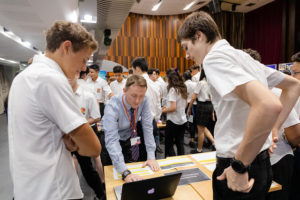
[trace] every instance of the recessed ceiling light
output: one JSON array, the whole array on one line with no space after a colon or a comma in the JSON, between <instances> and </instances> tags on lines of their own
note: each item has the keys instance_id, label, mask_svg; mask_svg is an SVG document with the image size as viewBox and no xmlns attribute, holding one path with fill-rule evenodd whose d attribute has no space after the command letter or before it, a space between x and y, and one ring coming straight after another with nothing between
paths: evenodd
<instances>
[{"instance_id":1,"label":"recessed ceiling light","mask_svg":"<svg viewBox=\"0 0 300 200\"><path fill-rule=\"evenodd\" d=\"M183 10L187 10L191 8L196 2L196 0L192 2L187 5L183 8Z\"/></svg>"},{"instance_id":2,"label":"recessed ceiling light","mask_svg":"<svg viewBox=\"0 0 300 200\"><path fill-rule=\"evenodd\" d=\"M162 4L162 0L160 0L158 3L153 6L152 11L157 11L161 4Z\"/></svg>"}]
</instances>

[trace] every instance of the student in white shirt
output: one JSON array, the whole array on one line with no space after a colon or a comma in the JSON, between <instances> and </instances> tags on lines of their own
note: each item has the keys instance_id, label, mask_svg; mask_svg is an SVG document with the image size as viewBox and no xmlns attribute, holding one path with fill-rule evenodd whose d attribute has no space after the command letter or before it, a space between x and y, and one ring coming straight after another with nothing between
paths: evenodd
<instances>
[{"instance_id":1,"label":"student in white shirt","mask_svg":"<svg viewBox=\"0 0 300 200\"><path fill-rule=\"evenodd\" d=\"M123 89L125 88L126 80L127 79L124 79L122 74L123 70L124 69L120 66L118 65L113 68L114 76L117 79L115 80L110 83L110 87L112 91L113 94L116 95L123 94Z\"/></svg>"},{"instance_id":2,"label":"student in white shirt","mask_svg":"<svg viewBox=\"0 0 300 200\"><path fill-rule=\"evenodd\" d=\"M88 83L89 86L92 90L93 91L99 105L101 117L103 117L104 113L105 103L105 99L107 98L109 99L114 95L111 90L107 82L98 76L99 72L99 66L95 64L89 66L89 74L91 79Z\"/></svg>"},{"instance_id":3,"label":"student in white shirt","mask_svg":"<svg viewBox=\"0 0 300 200\"><path fill-rule=\"evenodd\" d=\"M187 119L185 113L185 109L187 102L187 89L184 83L182 78L179 73L173 70L169 70L167 73L168 83L167 107L163 107L162 112L167 114L167 119L165 137L165 157L172 156L176 156L173 146L175 142L177 149L177 155L184 155L184 135Z\"/></svg>"},{"instance_id":4,"label":"student in white shirt","mask_svg":"<svg viewBox=\"0 0 300 200\"><path fill-rule=\"evenodd\" d=\"M214 199L264 199L269 189L272 180L271 173L272 175L271 167L267 150L271 145L267 138L270 134L271 129L276 132L285 120L295 103L300 93L300 85L298 81L275 70L268 68L256 61L243 51L235 49L225 40L221 39L220 33L216 24L209 14L202 11L189 15L178 30L178 40L183 48L186 52L186 57L193 60L197 63L202 64L207 77L213 105L218 119L215 129L215 143L217 158L217 165L213 175L213 191ZM281 102L278 99L268 88L275 86L282 89Z\"/></svg>"},{"instance_id":5,"label":"student in white shirt","mask_svg":"<svg viewBox=\"0 0 300 200\"><path fill-rule=\"evenodd\" d=\"M197 83L198 81L199 83L200 75L200 69L199 65L195 65L190 69L192 69L192 73L193 77L192 75L192 81Z\"/></svg>"},{"instance_id":6,"label":"student in white shirt","mask_svg":"<svg viewBox=\"0 0 300 200\"><path fill-rule=\"evenodd\" d=\"M161 115L161 98L158 86L150 79L147 73L148 71L148 64L145 58L141 57L138 57L133 60L131 64L133 70L133 74L142 76L146 79L147 83L147 87L146 96L148 96L150 104L150 108L153 118L153 134L155 138L156 144L158 146L159 146L158 139L158 135L157 120L159 120ZM138 132L142 132L142 128L140 125L140 121L138 124L137 130ZM144 159L147 159L143 155ZM145 155L145 153L141 154Z\"/></svg>"},{"instance_id":7,"label":"student in white shirt","mask_svg":"<svg viewBox=\"0 0 300 200\"><path fill-rule=\"evenodd\" d=\"M85 71L81 71L79 77L79 79L77 81L78 84L86 86L86 85L89 81L89 75L88 77L89 72L89 68L87 67Z\"/></svg>"},{"instance_id":8,"label":"student in white shirt","mask_svg":"<svg viewBox=\"0 0 300 200\"><path fill-rule=\"evenodd\" d=\"M159 83L161 90L162 94L161 95L161 105L164 106L166 105L166 100L168 91L167 90L167 84L162 78L160 75L160 73L159 69L156 69L157 82Z\"/></svg>"},{"instance_id":9,"label":"student in white shirt","mask_svg":"<svg viewBox=\"0 0 300 200\"><path fill-rule=\"evenodd\" d=\"M207 137L212 144L212 145L214 149L214 139L211 133L207 127L215 121L214 117L214 113L213 106L211 102L211 99L207 82L205 73L202 67L201 72L200 79L196 86L187 112L189 117L191 112L191 108L193 104L194 101L197 100L196 112L195 121L196 126L197 124L198 140L198 146L196 150L192 150L191 153L201 153L202 151L204 140L204 136Z\"/></svg>"},{"instance_id":10,"label":"student in white shirt","mask_svg":"<svg viewBox=\"0 0 300 200\"><path fill-rule=\"evenodd\" d=\"M76 74L74 79L68 79L71 86L75 96L75 100L80 109L81 112L84 116L93 129L97 135L97 127L96 123L100 121L100 117L99 106L94 95L83 86L77 83L78 78L80 74ZM84 177L89 186L93 189L98 199L105 199L105 195L104 188L102 182L104 182L104 174L102 165L99 154L97 157L92 158L98 171L94 168L90 157L84 156L79 155L77 151L75 151L73 156L75 163L75 167L78 161L80 165L81 170Z\"/></svg>"},{"instance_id":11,"label":"student in white shirt","mask_svg":"<svg viewBox=\"0 0 300 200\"><path fill-rule=\"evenodd\" d=\"M197 83L192 81L191 79L192 77L190 72L188 71L189 72L184 72L183 77L185 82L184 82L187 88L188 97L187 100L187 105L186 112L187 112L190 105L191 100L192 96L194 93L195 88L197 84ZM197 147L196 146L195 141L194 142L195 136L196 125L194 122L194 118L193 120L194 114L194 106L191 106L191 116L188 116L188 130L190 133L190 139L189 146L193 148Z\"/></svg>"},{"instance_id":12,"label":"student in white shirt","mask_svg":"<svg viewBox=\"0 0 300 200\"><path fill-rule=\"evenodd\" d=\"M38 200L79 199L84 198L82 194L70 151L77 150L81 155L90 156L98 156L101 150L101 146L97 137L81 113L75 101L72 90L67 78L74 78L75 74L86 69L86 63L89 59L93 51L97 49L97 43L90 33L83 27L80 24L63 21L57 21L46 33L46 50L45 55L36 55L32 63L15 78L12 84L9 96L8 134L9 142L9 147L10 169L14 187L14 198L18 200Z\"/></svg>"}]
</instances>

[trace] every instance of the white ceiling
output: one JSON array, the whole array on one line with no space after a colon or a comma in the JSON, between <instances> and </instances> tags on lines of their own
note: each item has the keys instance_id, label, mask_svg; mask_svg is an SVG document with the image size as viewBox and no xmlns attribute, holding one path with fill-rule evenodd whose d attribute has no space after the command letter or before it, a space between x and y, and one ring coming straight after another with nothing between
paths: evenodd
<instances>
[{"instance_id":1,"label":"white ceiling","mask_svg":"<svg viewBox=\"0 0 300 200\"><path fill-rule=\"evenodd\" d=\"M0 0L0 25L11 31L24 40L29 42L40 51L44 51L45 47L45 30L56 20L70 20L72 13L79 13L80 18L87 13L98 17L98 23L93 25L89 24L83 24L88 30L94 32L99 41L103 40L103 30L109 27L112 31L111 39L115 37L129 12L153 15L168 15L179 14L196 10L203 6L208 4L210 0L195 0L198 2L203 1L204 3L200 5L196 5L185 12L181 9L194 0L163 0L161 7L155 12L151 11L153 6L159 0L142 0L138 3L134 0L80 0L78 3L78 0ZM29 49L0 34L0 58L3 58L18 61L26 61L36 53L33 49ZM236 11L248 12L252 9L254 9L274 0L225 0L231 2L243 3L241 6L237 6ZM101 48L98 53L98 59L102 59L107 51L108 47L104 47L100 45ZM257 5L250 7L244 6L253 1ZM226 6L222 5L222 9L226 10Z\"/></svg>"}]
</instances>

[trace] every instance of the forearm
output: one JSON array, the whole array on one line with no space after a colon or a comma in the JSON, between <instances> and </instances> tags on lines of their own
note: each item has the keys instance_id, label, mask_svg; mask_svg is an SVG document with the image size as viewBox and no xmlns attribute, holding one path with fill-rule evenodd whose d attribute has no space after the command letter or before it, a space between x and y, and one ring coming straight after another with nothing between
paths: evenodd
<instances>
[{"instance_id":1,"label":"forearm","mask_svg":"<svg viewBox=\"0 0 300 200\"><path fill-rule=\"evenodd\" d=\"M95 118L90 118L87 120L90 125L91 125L101 120L99 119L101 118L93 119Z\"/></svg>"},{"instance_id":2,"label":"forearm","mask_svg":"<svg viewBox=\"0 0 300 200\"><path fill-rule=\"evenodd\" d=\"M249 114L245 130L243 139L236 153L235 158L242 161L244 165L248 165L252 162L259 152L266 140L269 135L274 124L275 123L281 109L278 107L267 106L262 103L252 107Z\"/></svg>"}]
</instances>

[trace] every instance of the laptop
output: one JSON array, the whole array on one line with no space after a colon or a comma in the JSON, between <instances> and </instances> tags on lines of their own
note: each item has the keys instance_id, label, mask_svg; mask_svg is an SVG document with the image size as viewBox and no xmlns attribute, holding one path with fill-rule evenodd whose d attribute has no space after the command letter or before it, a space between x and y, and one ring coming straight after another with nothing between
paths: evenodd
<instances>
[{"instance_id":1,"label":"laptop","mask_svg":"<svg viewBox=\"0 0 300 200\"><path fill-rule=\"evenodd\" d=\"M175 192L179 182L182 173L177 173L175 174L168 175L147 179L143 180L129 183L126 183L121 186L118 186L114 188L118 200L147 200L160 199L169 197L173 196Z\"/></svg>"}]
</instances>

